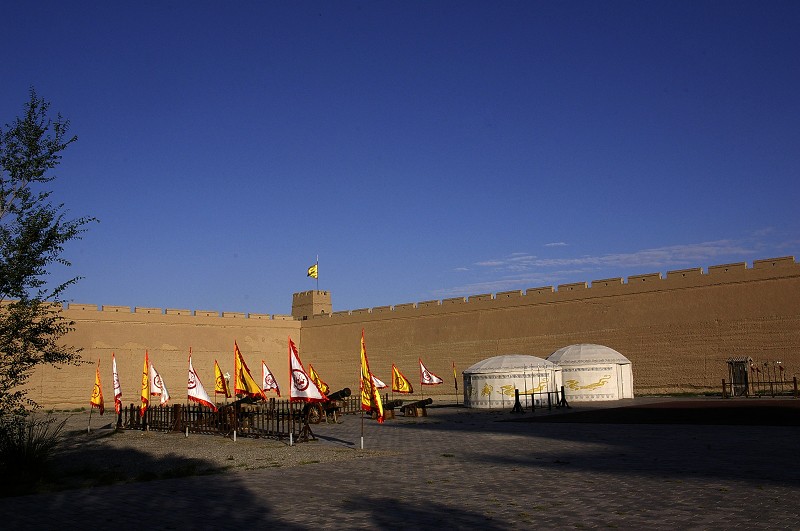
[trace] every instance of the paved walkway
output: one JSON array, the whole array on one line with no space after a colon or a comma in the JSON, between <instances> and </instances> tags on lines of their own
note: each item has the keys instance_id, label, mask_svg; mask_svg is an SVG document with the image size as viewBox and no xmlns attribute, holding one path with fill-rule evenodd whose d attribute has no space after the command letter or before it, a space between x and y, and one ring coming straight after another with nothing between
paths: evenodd
<instances>
[{"instance_id":1,"label":"paved walkway","mask_svg":"<svg viewBox=\"0 0 800 531\"><path fill-rule=\"evenodd\" d=\"M800 529L800 470L797 457L800 444L800 428L792 426L731 426L507 422L521 417L504 412L475 412L453 407L431 409L427 418L389 420L383 426L367 419L364 424L364 448L390 451L389 456L122 485L0 500L0 521L4 529L108 528L123 529L227 529L266 526L290 529L333 528L337 529L476 528L495 530L517 528L728 529ZM320 444L356 449L360 445L361 425L359 417L347 416L342 423L314 426Z\"/></svg>"}]
</instances>

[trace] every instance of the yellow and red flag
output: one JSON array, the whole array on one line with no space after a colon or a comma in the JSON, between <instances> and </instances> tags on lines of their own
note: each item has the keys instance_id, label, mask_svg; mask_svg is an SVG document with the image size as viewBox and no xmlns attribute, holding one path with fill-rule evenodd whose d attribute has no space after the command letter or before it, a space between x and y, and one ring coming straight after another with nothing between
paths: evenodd
<instances>
[{"instance_id":1,"label":"yellow and red flag","mask_svg":"<svg viewBox=\"0 0 800 531\"><path fill-rule=\"evenodd\" d=\"M362 328L361 347L361 376L360 380L361 394L361 409L367 411L375 411L378 422L382 423L384 419L383 405L368 364L368 360L365 347L364 331Z\"/></svg>"},{"instance_id":2,"label":"yellow and red flag","mask_svg":"<svg viewBox=\"0 0 800 531\"><path fill-rule=\"evenodd\" d=\"M238 395L240 394L255 398L260 398L266 401L266 396L253 378L244 360L237 343L235 341L235 365L234 394Z\"/></svg>"},{"instance_id":3,"label":"yellow and red flag","mask_svg":"<svg viewBox=\"0 0 800 531\"><path fill-rule=\"evenodd\" d=\"M98 408L101 416L104 412L104 402L101 383L100 378L100 373L99 369L100 361L98 358L98 363L96 369L96 373L94 386L90 400L90 404L92 408Z\"/></svg>"},{"instance_id":4,"label":"yellow and red flag","mask_svg":"<svg viewBox=\"0 0 800 531\"><path fill-rule=\"evenodd\" d=\"M454 382L455 390L458 391L458 381L455 363L453 360L452 364L453 370Z\"/></svg>"},{"instance_id":5,"label":"yellow and red flag","mask_svg":"<svg viewBox=\"0 0 800 531\"><path fill-rule=\"evenodd\" d=\"M408 394L413 393L413 389L412 385L408 379L401 373L397 367L393 363L392 368L392 392L404 393Z\"/></svg>"},{"instance_id":6,"label":"yellow and red flag","mask_svg":"<svg viewBox=\"0 0 800 531\"><path fill-rule=\"evenodd\" d=\"M318 373L314 370L313 365L309 364L308 375L311 380L316 384L321 392L326 395L329 393L330 388L327 383L326 383L319 377Z\"/></svg>"},{"instance_id":7,"label":"yellow and red flag","mask_svg":"<svg viewBox=\"0 0 800 531\"><path fill-rule=\"evenodd\" d=\"M149 405L150 386L149 369L149 358L148 353L146 350L142 376L141 398L140 413L140 417L143 417Z\"/></svg>"},{"instance_id":8,"label":"yellow and red flag","mask_svg":"<svg viewBox=\"0 0 800 531\"><path fill-rule=\"evenodd\" d=\"M218 364L216 359L214 363L215 381L215 394L223 394L227 398L231 397L227 382Z\"/></svg>"}]
</instances>

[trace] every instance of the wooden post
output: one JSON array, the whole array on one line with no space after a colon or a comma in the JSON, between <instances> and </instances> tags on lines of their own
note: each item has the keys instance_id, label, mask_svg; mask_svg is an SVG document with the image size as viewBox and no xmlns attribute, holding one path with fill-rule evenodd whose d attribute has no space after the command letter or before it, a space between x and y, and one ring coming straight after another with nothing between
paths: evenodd
<instances>
[{"instance_id":1,"label":"wooden post","mask_svg":"<svg viewBox=\"0 0 800 531\"><path fill-rule=\"evenodd\" d=\"M173 404L174 424L174 431L183 431L182 414L182 408L181 404ZM186 428L188 430L188 422ZM187 435L188 437L188 431Z\"/></svg>"},{"instance_id":2,"label":"wooden post","mask_svg":"<svg viewBox=\"0 0 800 531\"><path fill-rule=\"evenodd\" d=\"M726 385L726 381L723 377L722 382L722 397L723 399L728 398L727 393Z\"/></svg>"},{"instance_id":3,"label":"wooden post","mask_svg":"<svg viewBox=\"0 0 800 531\"><path fill-rule=\"evenodd\" d=\"M522 413L524 412L519 399L519 391L516 387L514 390L515 396L515 402L513 407L511 411L511 413Z\"/></svg>"}]
</instances>

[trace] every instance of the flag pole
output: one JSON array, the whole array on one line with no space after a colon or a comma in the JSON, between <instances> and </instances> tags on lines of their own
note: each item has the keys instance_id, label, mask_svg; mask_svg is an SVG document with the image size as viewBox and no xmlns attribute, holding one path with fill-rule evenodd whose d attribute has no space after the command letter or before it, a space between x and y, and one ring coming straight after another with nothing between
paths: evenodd
<instances>
[{"instance_id":1,"label":"flag pole","mask_svg":"<svg viewBox=\"0 0 800 531\"><path fill-rule=\"evenodd\" d=\"M364 448L364 413L363 404L360 404L361 416L361 426L360 447L362 451ZM360 388L360 392L361 396L359 401L363 400L363 386L364 384L363 379L363 375L360 370L359 374Z\"/></svg>"},{"instance_id":2,"label":"flag pole","mask_svg":"<svg viewBox=\"0 0 800 531\"><path fill-rule=\"evenodd\" d=\"M91 420L94 407L92 407L90 408L90 412L89 419L87 429L87 434L91 432L90 425L91 427Z\"/></svg>"},{"instance_id":3,"label":"flag pole","mask_svg":"<svg viewBox=\"0 0 800 531\"><path fill-rule=\"evenodd\" d=\"M453 366L454 383L456 394L456 406L460 405L459 404L458 383L456 373L455 363L454 361L452 362Z\"/></svg>"},{"instance_id":4,"label":"flag pole","mask_svg":"<svg viewBox=\"0 0 800 531\"><path fill-rule=\"evenodd\" d=\"M319 290L319 276L318 269L319 259L319 255L317 255L315 264L317 269L316 284L316 288L318 292Z\"/></svg>"}]
</instances>

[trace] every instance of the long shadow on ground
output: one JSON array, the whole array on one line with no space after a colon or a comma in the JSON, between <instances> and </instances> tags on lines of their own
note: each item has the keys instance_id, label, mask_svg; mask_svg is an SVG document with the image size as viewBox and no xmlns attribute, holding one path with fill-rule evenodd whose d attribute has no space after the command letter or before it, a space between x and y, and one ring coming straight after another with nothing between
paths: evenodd
<instances>
[{"instance_id":1,"label":"long shadow on ground","mask_svg":"<svg viewBox=\"0 0 800 531\"><path fill-rule=\"evenodd\" d=\"M510 421L527 422L618 424L668 424L758 426L800 426L800 400L783 400L713 401L703 400L701 401L673 401L586 411L575 411L557 415L532 415L506 419Z\"/></svg>"},{"instance_id":2,"label":"long shadow on ground","mask_svg":"<svg viewBox=\"0 0 800 531\"><path fill-rule=\"evenodd\" d=\"M0 497L0 520L4 529L44 529L92 527L122 529L181 529L187 527L245 529L259 524L293 530L301 528L276 516L273 509L263 496L251 491L234 473L222 474L227 468L210 461L171 453L158 457L130 447L118 448L97 444L98 439L113 436L111 431L93 435L65 433L67 441L60 449L44 477L35 484L14 485L4 480L4 497Z\"/></svg>"},{"instance_id":3,"label":"long shadow on ground","mask_svg":"<svg viewBox=\"0 0 800 531\"><path fill-rule=\"evenodd\" d=\"M670 401L634 406L605 408L592 406L582 410L577 407L565 413L547 414L542 411L513 416L508 410L472 412L446 408L432 409L426 419L415 423L404 419L396 425L401 430L439 432L433 436L439 442L436 450L453 452L458 460L558 471L568 470L607 473L623 476L670 478L678 480L694 477L793 486L800 485L800 470L786 464L795 461L797 438L800 434L800 400L720 400ZM481 444L468 444L471 437L484 437Z\"/></svg>"}]
</instances>

